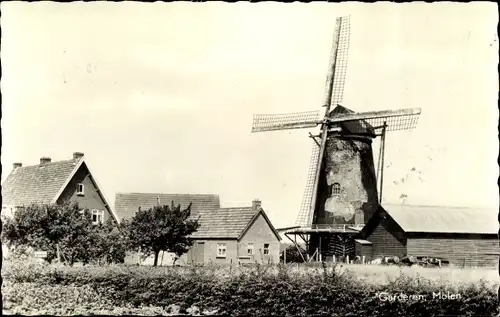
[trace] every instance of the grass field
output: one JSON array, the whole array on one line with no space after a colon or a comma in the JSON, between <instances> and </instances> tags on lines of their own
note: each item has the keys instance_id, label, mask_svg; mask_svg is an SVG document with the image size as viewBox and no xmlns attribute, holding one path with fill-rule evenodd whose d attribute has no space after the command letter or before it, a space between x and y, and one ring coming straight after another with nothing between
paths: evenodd
<instances>
[{"instance_id":1,"label":"grass field","mask_svg":"<svg viewBox=\"0 0 500 317\"><path fill-rule=\"evenodd\" d=\"M499 284L498 272L496 269L476 268L443 267L439 268L415 266L409 267L400 267L393 265L365 265L347 264L343 267L354 274L353 275L362 280L371 283L384 284L396 278L401 274L411 278L422 277L433 281L444 282L455 284L480 282L481 280L496 286Z\"/></svg>"}]
</instances>

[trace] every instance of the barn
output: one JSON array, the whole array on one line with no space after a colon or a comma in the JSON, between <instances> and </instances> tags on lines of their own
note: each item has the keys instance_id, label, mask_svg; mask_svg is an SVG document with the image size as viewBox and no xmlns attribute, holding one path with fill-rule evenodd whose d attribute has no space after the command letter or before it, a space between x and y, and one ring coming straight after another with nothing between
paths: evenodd
<instances>
[{"instance_id":1,"label":"barn","mask_svg":"<svg viewBox=\"0 0 500 317\"><path fill-rule=\"evenodd\" d=\"M379 207L374 215L363 228L355 242L356 255L365 256L366 261L385 256L394 256L403 257L409 255L419 258L426 257L439 258L448 263L460 266L485 267L496 267L498 263L498 224L497 220L498 210L473 208L426 206L394 205L385 205Z\"/></svg>"}]
</instances>

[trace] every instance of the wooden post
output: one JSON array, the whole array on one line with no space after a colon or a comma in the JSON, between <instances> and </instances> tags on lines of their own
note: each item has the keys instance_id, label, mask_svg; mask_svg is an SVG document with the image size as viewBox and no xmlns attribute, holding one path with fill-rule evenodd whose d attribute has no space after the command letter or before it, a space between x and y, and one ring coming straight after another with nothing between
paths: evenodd
<instances>
[{"instance_id":1,"label":"wooden post","mask_svg":"<svg viewBox=\"0 0 500 317\"><path fill-rule=\"evenodd\" d=\"M59 244L58 243L56 247L57 255L58 262L59 264L61 263L61 259L60 250Z\"/></svg>"},{"instance_id":2,"label":"wooden post","mask_svg":"<svg viewBox=\"0 0 500 317\"><path fill-rule=\"evenodd\" d=\"M322 248L321 244L322 238L320 234L319 236L319 246L318 255L318 259L321 263L322 258L321 257L321 246Z\"/></svg>"},{"instance_id":3,"label":"wooden post","mask_svg":"<svg viewBox=\"0 0 500 317\"><path fill-rule=\"evenodd\" d=\"M333 263L337 262L336 261L336 257L334 254L332 258Z\"/></svg>"},{"instance_id":4,"label":"wooden post","mask_svg":"<svg viewBox=\"0 0 500 317\"><path fill-rule=\"evenodd\" d=\"M141 249L139 246L138 257L138 261L139 265L142 265L141 261L141 257L142 253L141 254Z\"/></svg>"},{"instance_id":5,"label":"wooden post","mask_svg":"<svg viewBox=\"0 0 500 317\"><path fill-rule=\"evenodd\" d=\"M381 139L381 156L382 154L381 160L380 179L380 192L379 203L382 204L382 200L383 182L383 175L384 163L385 143L385 134L387 125L385 121L384 121Z\"/></svg>"},{"instance_id":6,"label":"wooden post","mask_svg":"<svg viewBox=\"0 0 500 317\"><path fill-rule=\"evenodd\" d=\"M365 264L365 256L362 256L362 264Z\"/></svg>"},{"instance_id":7,"label":"wooden post","mask_svg":"<svg viewBox=\"0 0 500 317\"><path fill-rule=\"evenodd\" d=\"M349 264L349 255L346 255L346 263Z\"/></svg>"},{"instance_id":8,"label":"wooden post","mask_svg":"<svg viewBox=\"0 0 500 317\"><path fill-rule=\"evenodd\" d=\"M284 260L284 264L286 265L286 247L284 251L283 250L284 256L283 255Z\"/></svg>"}]
</instances>

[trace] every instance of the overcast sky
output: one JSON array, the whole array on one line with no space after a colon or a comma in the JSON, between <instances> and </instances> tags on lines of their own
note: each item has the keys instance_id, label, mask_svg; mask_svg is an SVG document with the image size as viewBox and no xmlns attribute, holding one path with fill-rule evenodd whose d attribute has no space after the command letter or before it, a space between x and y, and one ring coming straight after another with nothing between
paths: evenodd
<instances>
[{"instance_id":1,"label":"overcast sky","mask_svg":"<svg viewBox=\"0 0 500 317\"><path fill-rule=\"evenodd\" d=\"M422 113L417 129L403 133L391 133L387 138L384 201L397 203L402 192L407 195L407 204L497 207L499 197L497 185L498 63L497 10L494 3L375 3L313 4L247 3L81 3L1 3L2 120L2 182L10 171L12 162L35 165L42 155L56 160L69 159L74 151L84 152L96 179L113 206L115 192L218 193L224 206L248 206L253 198L260 198L265 209L276 226L293 225L299 209L308 168L311 144L307 134L317 129L250 134L253 113L277 113L321 109L332 38L336 16L351 14L351 44L343 105L355 111L363 111L421 107Z\"/></svg>"}]
</instances>

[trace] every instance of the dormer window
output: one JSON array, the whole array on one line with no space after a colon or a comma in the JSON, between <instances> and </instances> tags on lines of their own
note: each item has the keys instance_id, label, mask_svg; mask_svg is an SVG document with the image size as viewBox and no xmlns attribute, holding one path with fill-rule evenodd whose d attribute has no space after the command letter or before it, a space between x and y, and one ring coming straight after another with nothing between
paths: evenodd
<instances>
[{"instance_id":1,"label":"dormer window","mask_svg":"<svg viewBox=\"0 0 500 317\"><path fill-rule=\"evenodd\" d=\"M78 183L77 186L77 190L76 194L80 196L83 196L84 194L84 185L82 183Z\"/></svg>"},{"instance_id":2,"label":"dormer window","mask_svg":"<svg viewBox=\"0 0 500 317\"><path fill-rule=\"evenodd\" d=\"M336 196L336 197L340 195L340 184L338 183L334 183L332 186L332 196Z\"/></svg>"}]
</instances>

